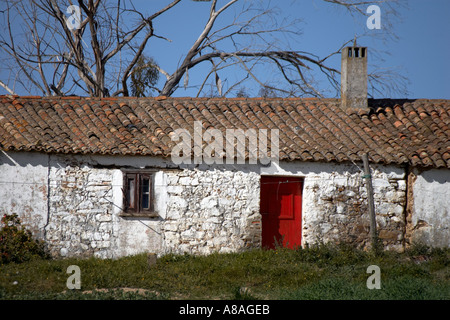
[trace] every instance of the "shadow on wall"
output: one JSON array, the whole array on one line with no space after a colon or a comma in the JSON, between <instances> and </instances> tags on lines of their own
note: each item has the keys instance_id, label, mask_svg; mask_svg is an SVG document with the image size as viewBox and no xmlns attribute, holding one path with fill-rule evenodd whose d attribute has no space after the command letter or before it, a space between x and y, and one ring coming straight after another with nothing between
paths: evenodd
<instances>
[{"instance_id":1,"label":"shadow on wall","mask_svg":"<svg viewBox=\"0 0 450 320\"><path fill-rule=\"evenodd\" d=\"M0 165L17 166L23 167L30 166L34 167L41 166L46 166L48 163L48 155L41 153L15 152L11 152L0 150Z\"/></svg>"},{"instance_id":2,"label":"shadow on wall","mask_svg":"<svg viewBox=\"0 0 450 320\"><path fill-rule=\"evenodd\" d=\"M448 183L450 183L450 170L448 169L432 169L424 171L418 172L414 172L418 177L419 175L428 183L438 183L442 185L444 185ZM450 192L450 184L448 188ZM449 196L450 198L450 194L449 192Z\"/></svg>"}]
</instances>

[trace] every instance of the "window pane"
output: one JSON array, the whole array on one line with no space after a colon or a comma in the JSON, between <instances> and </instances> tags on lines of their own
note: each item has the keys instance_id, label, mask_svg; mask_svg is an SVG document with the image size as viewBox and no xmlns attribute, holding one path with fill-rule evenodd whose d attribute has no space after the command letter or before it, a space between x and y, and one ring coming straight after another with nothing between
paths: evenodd
<instances>
[{"instance_id":1,"label":"window pane","mask_svg":"<svg viewBox=\"0 0 450 320\"><path fill-rule=\"evenodd\" d=\"M144 177L142 180L142 184L141 189L142 187L142 194L141 192L142 198L142 209L150 209L150 182L149 178Z\"/></svg>"},{"instance_id":2,"label":"window pane","mask_svg":"<svg viewBox=\"0 0 450 320\"><path fill-rule=\"evenodd\" d=\"M133 178L128 178L127 180L128 190L127 197L128 207L131 208L135 208L135 186L135 179Z\"/></svg>"}]
</instances>

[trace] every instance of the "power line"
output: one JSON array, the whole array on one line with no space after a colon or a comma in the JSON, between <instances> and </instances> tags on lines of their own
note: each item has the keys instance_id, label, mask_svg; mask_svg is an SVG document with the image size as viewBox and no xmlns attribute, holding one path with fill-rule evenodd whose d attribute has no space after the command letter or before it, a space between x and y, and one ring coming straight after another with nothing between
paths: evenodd
<instances>
[{"instance_id":1,"label":"power line","mask_svg":"<svg viewBox=\"0 0 450 320\"><path fill-rule=\"evenodd\" d=\"M300 182L311 181L322 181L326 180L331 181L335 180L335 178L318 177L300 176L289 176L289 178L301 179L304 181L289 181L288 179L285 181L263 182L258 183L261 185L265 185L288 184L296 184ZM42 182L18 181L0 181L0 184L9 185L7 184L14 185L16 184L21 185L34 185L56 187L61 187L61 183L77 185L77 182L69 181L54 181L49 184ZM110 183L106 184L83 182L81 187L123 187L123 184L114 184ZM442 192L433 190L430 190L426 188L415 186L414 189L418 189L422 191L436 192L438 193L447 194L446 192ZM197 184L210 185L214 185L221 182L200 182ZM175 186L172 184L154 184L154 186L159 187L164 187ZM359 175L354 177L353 176L349 177L346 176L342 178L351 179L361 179L364 177ZM181 186L195 186L197 185L186 184ZM269 177L278 177L282 180L283 176L272 176ZM67 187L68 189L73 188L71 187ZM405 179L398 179L401 180L407 180ZM263 174L262 177L266 177ZM180 183L175 185L181 185ZM339 177L338 179L343 179Z\"/></svg>"}]
</instances>

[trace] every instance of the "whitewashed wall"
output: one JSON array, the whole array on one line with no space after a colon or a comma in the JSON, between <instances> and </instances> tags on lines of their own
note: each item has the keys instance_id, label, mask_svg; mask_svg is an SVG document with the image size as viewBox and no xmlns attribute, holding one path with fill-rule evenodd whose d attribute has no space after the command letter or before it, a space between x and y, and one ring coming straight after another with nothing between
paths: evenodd
<instances>
[{"instance_id":1,"label":"whitewashed wall","mask_svg":"<svg viewBox=\"0 0 450 320\"><path fill-rule=\"evenodd\" d=\"M18 214L24 225L30 229L37 238L44 239L48 244L52 254L56 256L80 256L117 257L144 252L157 252L161 250L162 244L161 222L165 216L166 193L165 188L165 174L161 171L157 173L155 178L157 199L156 208L162 214L160 219L120 217L123 196L122 189L123 180L121 168L167 167L167 163L160 159L137 157L78 156L64 155L50 155L38 153L14 152L1 152L0 157L0 214Z\"/></svg>"},{"instance_id":2,"label":"whitewashed wall","mask_svg":"<svg viewBox=\"0 0 450 320\"><path fill-rule=\"evenodd\" d=\"M413 171L416 177L413 186L413 191L411 225L412 232L411 237L411 242L419 242L438 247L450 247L450 170L441 170L433 169L419 172L417 169Z\"/></svg>"},{"instance_id":3,"label":"whitewashed wall","mask_svg":"<svg viewBox=\"0 0 450 320\"><path fill-rule=\"evenodd\" d=\"M36 236L42 239L44 236L44 228L47 224L48 210L48 185L49 157L47 154L33 153L7 153L0 150L0 215L7 214L18 214L21 219L23 224L29 228Z\"/></svg>"},{"instance_id":4,"label":"whitewashed wall","mask_svg":"<svg viewBox=\"0 0 450 320\"><path fill-rule=\"evenodd\" d=\"M62 155L48 155L33 153L11 153L3 154L0 164L0 181L6 182L0 186L0 213L17 213L38 237L45 240L54 256L96 256L104 258L112 258L146 252L166 253L171 252L208 253L214 251L236 251L242 248L256 247L260 245L259 191L259 174L243 165L215 168L174 167L172 162L159 158ZM155 175L155 209L159 214L159 218L131 217L121 217L123 196L123 168L161 168Z\"/></svg>"},{"instance_id":5,"label":"whitewashed wall","mask_svg":"<svg viewBox=\"0 0 450 320\"><path fill-rule=\"evenodd\" d=\"M192 166L176 167L169 159L142 157L52 155L37 153L15 152L0 152L0 214L17 213L36 236L47 241L53 254L57 256L94 256L112 258L145 252L165 253L170 252L209 253L215 251L226 252L261 246L261 218L259 212L259 184L261 175L286 175L304 177L302 212L302 245L320 242L351 242L363 247L367 245L369 229L367 194L361 171L355 164L339 164L298 162L274 164L267 166L250 165ZM418 173L413 186L413 211L411 217L405 217L407 192L406 176L404 170L396 166L372 166L375 206L379 235L386 248L399 250L413 239L422 240L431 245L449 246L450 170L431 170ZM159 168L155 178L156 208L160 218L132 218L120 216L122 205L122 168ZM411 233L406 232L408 221Z\"/></svg>"},{"instance_id":6,"label":"whitewashed wall","mask_svg":"<svg viewBox=\"0 0 450 320\"><path fill-rule=\"evenodd\" d=\"M163 243L163 235L161 229L162 222L165 217L167 199L166 184L166 177L163 171L157 172L155 176L156 211L160 213L160 218L132 217L121 217L123 196L123 174L120 168L167 168L166 162L157 158L130 157L86 156L70 156L54 155L51 160L50 167L50 199L49 204L51 213L46 231L46 240L50 245L55 255L70 256L92 255L102 257L117 257L147 252L161 252Z\"/></svg>"}]
</instances>

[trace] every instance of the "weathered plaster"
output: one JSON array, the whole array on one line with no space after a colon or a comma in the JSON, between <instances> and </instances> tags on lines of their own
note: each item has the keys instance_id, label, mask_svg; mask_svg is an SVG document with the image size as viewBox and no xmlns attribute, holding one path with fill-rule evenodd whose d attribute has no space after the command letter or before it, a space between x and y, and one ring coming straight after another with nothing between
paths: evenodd
<instances>
[{"instance_id":1,"label":"weathered plaster","mask_svg":"<svg viewBox=\"0 0 450 320\"><path fill-rule=\"evenodd\" d=\"M415 170L413 172L416 178L413 184L413 191L411 223L411 243L418 242L438 247L450 247L450 170L442 170L432 169L423 171Z\"/></svg>"},{"instance_id":2,"label":"weathered plaster","mask_svg":"<svg viewBox=\"0 0 450 320\"><path fill-rule=\"evenodd\" d=\"M314 163L310 162L274 163L270 166L250 165L191 165L175 166L170 160L154 157L79 155L62 155L20 152L1 152L0 157L0 213L17 213L38 238L45 239L54 255L69 256L94 256L112 258L145 252L164 253L171 252L180 253L184 252L206 254L214 251L227 252L259 247L261 243L261 217L259 211L260 175L283 175L303 177L302 228L302 245L320 242L350 242L364 248L369 242L369 223L366 187L362 178L362 170L355 164ZM401 250L405 244L415 239L422 240L431 245L449 246L449 227L450 172L446 170L417 171L415 181L408 181L404 169L393 165L371 165L378 233L386 248ZM156 169L155 184L157 218L122 217L122 189L124 168Z\"/></svg>"},{"instance_id":3,"label":"weathered plaster","mask_svg":"<svg viewBox=\"0 0 450 320\"><path fill-rule=\"evenodd\" d=\"M18 214L21 219L23 224L33 232L38 238L44 238L44 227L47 223L48 209L48 160L49 156L45 154L35 153L19 153L0 151L0 215L5 214Z\"/></svg>"}]
</instances>

